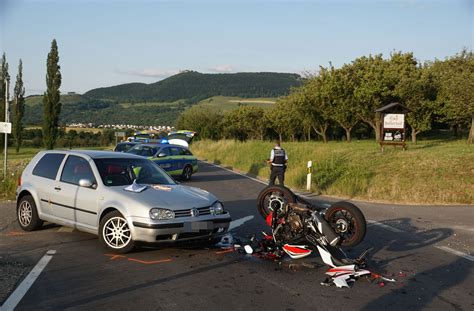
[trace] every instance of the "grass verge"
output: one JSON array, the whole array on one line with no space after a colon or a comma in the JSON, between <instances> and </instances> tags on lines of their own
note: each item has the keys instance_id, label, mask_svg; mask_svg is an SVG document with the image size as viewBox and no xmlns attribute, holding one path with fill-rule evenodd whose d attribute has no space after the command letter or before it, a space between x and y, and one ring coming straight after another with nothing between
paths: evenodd
<instances>
[{"instance_id":1,"label":"grass verge","mask_svg":"<svg viewBox=\"0 0 474 311\"><path fill-rule=\"evenodd\" d=\"M399 148L386 148L382 154L379 147L374 141L355 141L351 143L333 142L325 144L317 142L290 142L282 144L289 154L289 163L284 182L292 188L304 189L306 184L307 161L312 160L314 167L312 178L312 191L326 195L381 202L420 204L474 204L474 145L467 144L463 141L451 141L431 140L409 145L408 150L403 151ZM190 149L200 158L265 178L269 178L269 169L265 162L273 146L271 142L252 141L240 142L225 140L216 142L203 140L195 142Z\"/></svg>"}]
</instances>

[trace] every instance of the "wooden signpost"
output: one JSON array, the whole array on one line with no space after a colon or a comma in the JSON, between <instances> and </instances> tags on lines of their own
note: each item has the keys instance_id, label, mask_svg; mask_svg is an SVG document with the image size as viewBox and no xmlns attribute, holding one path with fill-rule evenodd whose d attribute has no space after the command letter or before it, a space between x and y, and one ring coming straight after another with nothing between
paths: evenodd
<instances>
[{"instance_id":1,"label":"wooden signpost","mask_svg":"<svg viewBox=\"0 0 474 311\"><path fill-rule=\"evenodd\" d=\"M392 103L385 106L375 110L375 112L380 114L381 121L380 132L380 139L379 143L381 147L382 153L384 150L384 145L402 146L403 150L407 149L406 148L406 128L405 130L406 122L406 114L412 110L399 103Z\"/></svg>"}]
</instances>

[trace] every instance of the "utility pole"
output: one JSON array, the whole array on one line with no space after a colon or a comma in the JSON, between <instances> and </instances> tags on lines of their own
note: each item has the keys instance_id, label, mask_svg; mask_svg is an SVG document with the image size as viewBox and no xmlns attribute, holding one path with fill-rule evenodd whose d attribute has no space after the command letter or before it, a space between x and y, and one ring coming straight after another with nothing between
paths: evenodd
<instances>
[{"instance_id":1,"label":"utility pole","mask_svg":"<svg viewBox=\"0 0 474 311\"><path fill-rule=\"evenodd\" d=\"M8 102L9 96L8 92L9 88L9 81L8 76L5 80L5 87L6 85L5 92L5 123L9 123L9 104ZM5 130L4 149L4 160L3 171L4 173L3 180L6 181L7 167L7 157L8 149L7 151L8 143L8 134Z\"/></svg>"}]
</instances>

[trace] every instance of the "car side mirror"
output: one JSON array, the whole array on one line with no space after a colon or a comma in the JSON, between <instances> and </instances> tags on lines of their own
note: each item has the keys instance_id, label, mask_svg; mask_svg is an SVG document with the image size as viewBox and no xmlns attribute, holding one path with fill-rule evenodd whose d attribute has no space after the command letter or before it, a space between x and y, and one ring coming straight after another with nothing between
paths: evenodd
<instances>
[{"instance_id":1,"label":"car side mirror","mask_svg":"<svg viewBox=\"0 0 474 311\"><path fill-rule=\"evenodd\" d=\"M159 159L161 157L166 157L166 154L164 153L159 153L158 155Z\"/></svg>"},{"instance_id":2,"label":"car side mirror","mask_svg":"<svg viewBox=\"0 0 474 311\"><path fill-rule=\"evenodd\" d=\"M94 189L96 188L96 184L95 183L94 184L92 180L88 179L80 179L79 182L79 186L87 188L94 188Z\"/></svg>"}]
</instances>

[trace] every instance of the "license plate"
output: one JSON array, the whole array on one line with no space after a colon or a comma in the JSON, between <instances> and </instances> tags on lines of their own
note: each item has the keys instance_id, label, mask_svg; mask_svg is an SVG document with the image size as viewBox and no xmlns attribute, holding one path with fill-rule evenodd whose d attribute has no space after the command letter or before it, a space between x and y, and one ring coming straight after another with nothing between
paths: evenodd
<instances>
[{"instance_id":1,"label":"license plate","mask_svg":"<svg viewBox=\"0 0 474 311\"><path fill-rule=\"evenodd\" d=\"M206 222L202 221L204 222L192 222L191 224L191 228L193 231L196 230L206 230L211 229L212 226L210 222Z\"/></svg>"}]
</instances>

